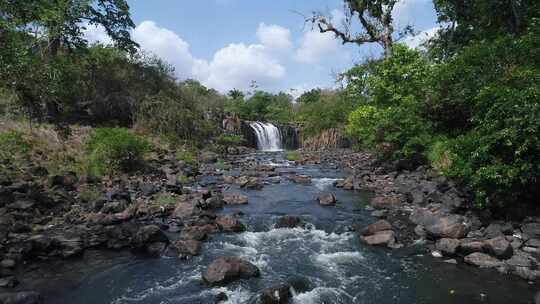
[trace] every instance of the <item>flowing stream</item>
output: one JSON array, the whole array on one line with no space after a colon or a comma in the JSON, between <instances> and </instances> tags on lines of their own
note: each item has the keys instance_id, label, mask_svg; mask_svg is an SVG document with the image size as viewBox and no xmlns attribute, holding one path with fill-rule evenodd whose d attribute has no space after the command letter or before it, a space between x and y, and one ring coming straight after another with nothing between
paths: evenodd
<instances>
[{"instance_id":1,"label":"flowing stream","mask_svg":"<svg viewBox=\"0 0 540 304\"><path fill-rule=\"evenodd\" d=\"M50 303L112 303L116 304L141 303L180 303L184 304L213 303L215 295L224 291L229 299L226 303L248 303L261 290L280 282L289 282L294 290L293 303L303 304L320 303L363 303L370 304L411 303L466 304L470 303L519 304L531 303L537 288L515 277L506 277L491 270L482 270L462 265L445 264L427 255L420 248L410 247L394 250L364 246L350 229L352 224L367 225L375 220L365 208L370 194L335 189L331 182L344 176L330 165L296 166L284 160L282 153L257 153L250 156L263 164L272 164L280 172L292 171L313 176L313 183L309 185L295 184L283 177L280 183L267 185L261 190L241 190L234 186L226 191L241 192L249 196L249 205L224 207L223 213L243 212L242 221L249 226L245 233L213 235L205 244L202 255L187 261L165 256L159 259L150 259L135 257L128 253L89 251L82 259L39 267L27 275L26 281L33 281L34 288L44 293ZM234 282L224 287L209 288L201 281L201 273L214 258L222 255L239 256L257 265L261 271L261 277ZM281 215L298 215L308 224L305 228L287 229L275 229L274 224ZM339 200L337 207L322 207L314 200L321 191L333 191Z\"/></svg>"},{"instance_id":2,"label":"flowing stream","mask_svg":"<svg viewBox=\"0 0 540 304\"><path fill-rule=\"evenodd\" d=\"M283 149L282 140L282 136L279 130L276 126L271 123L257 122L253 122L249 125L254 131L257 137L257 143L259 150L271 152L281 151Z\"/></svg>"}]
</instances>

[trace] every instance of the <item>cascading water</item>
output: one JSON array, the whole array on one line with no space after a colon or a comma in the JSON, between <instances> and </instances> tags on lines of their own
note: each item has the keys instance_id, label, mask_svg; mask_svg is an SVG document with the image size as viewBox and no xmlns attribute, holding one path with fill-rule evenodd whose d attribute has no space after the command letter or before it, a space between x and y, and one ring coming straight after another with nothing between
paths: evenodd
<instances>
[{"instance_id":1,"label":"cascading water","mask_svg":"<svg viewBox=\"0 0 540 304\"><path fill-rule=\"evenodd\" d=\"M257 137L257 144L259 149L263 151L282 151L282 138L281 133L278 128L274 125L270 123L257 122L253 122L249 125L254 131Z\"/></svg>"}]
</instances>

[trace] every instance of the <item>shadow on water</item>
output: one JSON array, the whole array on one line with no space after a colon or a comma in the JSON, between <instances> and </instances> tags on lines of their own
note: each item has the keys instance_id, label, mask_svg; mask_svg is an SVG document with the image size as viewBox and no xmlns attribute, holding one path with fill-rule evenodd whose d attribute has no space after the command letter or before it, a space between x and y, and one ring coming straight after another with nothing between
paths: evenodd
<instances>
[{"instance_id":1,"label":"shadow on water","mask_svg":"<svg viewBox=\"0 0 540 304\"><path fill-rule=\"evenodd\" d=\"M293 184L283 176L281 183L267 185L260 191L243 191L235 187L228 190L242 192L249 196L249 205L227 207L223 213L244 212L243 220L249 227L247 232L214 236L204 245L203 254L188 261L167 257L159 259L143 259L124 253L89 251L81 259L37 267L22 277L26 287L32 287L43 292L49 303L180 303L184 304L212 303L216 293L225 292L229 298L228 303L248 303L257 292L276 283L288 281L295 290L294 303L363 303L370 304L411 303L467 304L480 303L505 304L509 303L526 304L531 303L537 287L515 277L507 277L490 270L481 270L462 265L445 264L428 256L417 255L415 251L406 249L394 251L364 246L350 230L352 223L366 225L375 221L364 208L369 194L333 189L332 182L343 177L342 173L334 169L317 166L296 167L288 165L279 154L258 154L259 161L276 165L279 171L312 175L312 185ZM261 278L236 282L221 288L208 288L201 282L201 273L214 258L221 255L239 256L249 260L261 269ZM273 225L279 217L286 214L300 216L307 224L305 228L285 229L274 229ZM340 202L336 207L323 207L318 205L315 199L321 191L333 191Z\"/></svg>"}]
</instances>

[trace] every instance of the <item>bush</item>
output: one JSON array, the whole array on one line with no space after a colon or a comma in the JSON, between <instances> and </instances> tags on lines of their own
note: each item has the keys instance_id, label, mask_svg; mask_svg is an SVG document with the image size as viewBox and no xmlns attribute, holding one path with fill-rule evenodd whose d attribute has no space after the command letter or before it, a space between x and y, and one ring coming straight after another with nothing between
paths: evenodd
<instances>
[{"instance_id":1,"label":"bush","mask_svg":"<svg viewBox=\"0 0 540 304\"><path fill-rule=\"evenodd\" d=\"M176 158L178 161L182 161L189 165L195 165L198 163L196 155L192 151L186 150L180 150L176 152Z\"/></svg>"},{"instance_id":2,"label":"bush","mask_svg":"<svg viewBox=\"0 0 540 304\"><path fill-rule=\"evenodd\" d=\"M216 138L216 142L220 145L227 147L232 146L238 146L243 145L245 141L243 136L239 135L229 134L222 134Z\"/></svg>"},{"instance_id":3,"label":"bush","mask_svg":"<svg viewBox=\"0 0 540 304\"><path fill-rule=\"evenodd\" d=\"M24 132L16 131L8 131L6 132L0 133L0 158L6 160L14 159L16 157L27 157L31 151L33 147L33 142L25 136Z\"/></svg>"},{"instance_id":4,"label":"bush","mask_svg":"<svg viewBox=\"0 0 540 304\"><path fill-rule=\"evenodd\" d=\"M128 130L124 128L98 128L86 144L86 150L88 154L88 165L90 172L98 176L111 173L117 171L129 172L137 168L143 161L144 155L150 148L150 144L145 139L133 134Z\"/></svg>"},{"instance_id":5,"label":"bush","mask_svg":"<svg viewBox=\"0 0 540 304\"><path fill-rule=\"evenodd\" d=\"M301 158L301 154L299 152L295 151L287 151L285 154L285 158L289 161L297 161Z\"/></svg>"}]
</instances>

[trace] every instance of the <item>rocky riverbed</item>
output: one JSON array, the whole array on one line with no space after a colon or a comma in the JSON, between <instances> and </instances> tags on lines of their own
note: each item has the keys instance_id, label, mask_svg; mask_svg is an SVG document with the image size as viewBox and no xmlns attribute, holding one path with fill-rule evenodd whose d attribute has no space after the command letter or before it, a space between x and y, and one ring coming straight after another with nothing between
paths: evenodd
<instances>
[{"instance_id":1,"label":"rocky riverbed","mask_svg":"<svg viewBox=\"0 0 540 304\"><path fill-rule=\"evenodd\" d=\"M426 168L407 170L406 164L381 166L367 154L342 151L327 153L308 153L296 163L285 161L282 153L256 153L251 150L241 149L226 158L226 165L217 162L218 155L209 152L201 154L200 165L190 165L175 160L173 151L160 153L140 174L99 181L73 175L32 177L25 181L4 181L0 190L0 303L398 303L531 303L536 290L538 248L540 244L540 223L533 217L522 222L495 221L487 215L471 211L467 195L450 182ZM84 195L89 186L97 195Z\"/></svg>"}]
</instances>

